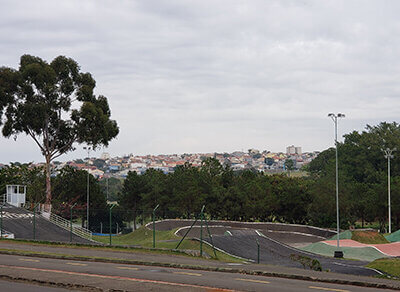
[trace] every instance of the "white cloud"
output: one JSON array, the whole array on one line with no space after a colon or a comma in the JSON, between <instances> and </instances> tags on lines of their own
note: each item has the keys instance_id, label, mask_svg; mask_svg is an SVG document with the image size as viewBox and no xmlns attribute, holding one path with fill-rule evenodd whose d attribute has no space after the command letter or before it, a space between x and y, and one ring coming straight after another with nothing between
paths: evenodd
<instances>
[{"instance_id":1,"label":"white cloud","mask_svg":"<svg viewBox=\"0 0 400 292\"><path fill-rule=\"evenodd\" d=\"M20 55L27 53L39 56L49 61L58 55L67 55L78 61L84 71L92 72L97 82L97 93L106 95L109 99L113 115L122 129L117 140L111 143L109 150L114 155L129 153L166 153L226 151L252 147L281 151L288 145L295 144L306 150L320 150L332 145L332 123L326 116L328 112L345 112L348 116L341 122L340 129L344 133L383 121L394 121L399 115L399 68L400 22L397 15L400 3L393 1L227 1L67 1L61 2L43 0L39 1L3 1L0 13L0 64L17 68ZM39 152L32 143L21 152L16 143L1 138L2 151L0 161L19 160L41 160ZM66 157L85 156L81 150Z\"/></svg>"}]
</instances>

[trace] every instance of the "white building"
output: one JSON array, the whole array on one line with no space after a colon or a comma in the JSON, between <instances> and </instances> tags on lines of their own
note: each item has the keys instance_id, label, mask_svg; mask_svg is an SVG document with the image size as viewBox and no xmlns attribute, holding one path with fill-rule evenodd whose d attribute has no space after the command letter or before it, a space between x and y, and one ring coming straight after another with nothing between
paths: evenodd
<instances>
[{"instance_id":1,"label":"white building","mask_svg":"<svg viewBox=\"0 0 400 292\"><path fill-rule=\"evenodd\" d=\"M293 145L286 147L286 154L289 155L302 155L302 151L301 147L296 147Z\"/></svg>"},{"instance_id":2,"label":"white building","mask_svg":"<svg viewBox=\"0 0 400 292\"><path fill-rule=\"evenodd\" d=\"M109 153L103 152L101 156L101 159L104 160L109 160L111 158Z\"/></svg>"}]
</instances>

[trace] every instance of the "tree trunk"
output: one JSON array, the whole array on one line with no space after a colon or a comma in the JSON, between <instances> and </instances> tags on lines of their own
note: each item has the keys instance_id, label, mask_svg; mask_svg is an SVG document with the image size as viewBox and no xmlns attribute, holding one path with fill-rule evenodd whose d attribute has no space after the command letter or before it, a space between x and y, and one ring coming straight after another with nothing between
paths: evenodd
<instances>
[{"instance_id":1,"label":"tree trunk","mask_svg":"<svg viewBox=\"0 0 400 292\"><path fill-rule=\"evenodd\" d=\"M45 159L46 157L46 198L45 207L49 212L51 209L51 198L52 200L51 191L51 186L50 167L50 156L46 156Z\"/></svg>"},{"instance_id":2,"label":"tree trunk","mask_svg":"<svg viewBox=\"0 0 400 292\"><path fill-rule=\"evenodd\" d=\"M364 228L364 216L363 214L361 218L362 220L362 228Z\"/></svg>"},{"instance_id":3,"label":"tree trunk","mask_svg":"<svg viewBox=\"0 0 400 292\"><path fill-rule=\"evenodd\" d=\"M136 209L133 213L134 228L134 232L137 228L136 219Z\"/></svg>"}]
</instances>

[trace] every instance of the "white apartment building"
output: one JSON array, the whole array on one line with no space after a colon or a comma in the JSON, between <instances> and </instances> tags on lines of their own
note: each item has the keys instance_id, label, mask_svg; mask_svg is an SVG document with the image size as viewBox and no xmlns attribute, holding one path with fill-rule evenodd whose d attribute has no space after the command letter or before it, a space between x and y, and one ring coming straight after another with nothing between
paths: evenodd
<instances>
[{"instance_id":1,"label":"white apartment building","mask_svg":"<svg viewBox=\"0 0 400 292\"><path fill-rule=\"evenodd\" d=\"M286 147L286 154L289 155L302 155L302 152L301 147L296 147L293 145Z\"/></svg>"}]
</instances>

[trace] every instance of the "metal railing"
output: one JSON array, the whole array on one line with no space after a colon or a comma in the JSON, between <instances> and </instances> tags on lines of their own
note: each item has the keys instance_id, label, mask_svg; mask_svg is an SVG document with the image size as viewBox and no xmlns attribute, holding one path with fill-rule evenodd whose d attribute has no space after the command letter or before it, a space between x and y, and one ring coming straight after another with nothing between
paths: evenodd
<instances>
[{"instance_id":1,"label":"metal railing","mask_svg":"<svg viewBox=\"0 0 400 292\"><path fill-rule=\"evenodd\" d=\"M72 225L71 229L71 222L53 213L46 212L42 211L40 215L44 218L55 224L60 227L69 231L73 230L72 231L72 233L80 237L90 240L92 240L92 232L85 228Z\"/></svg>"}]
</instances>

